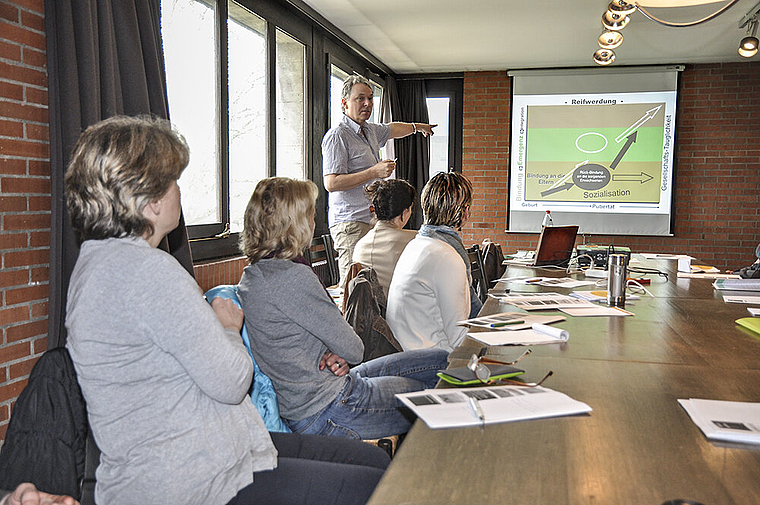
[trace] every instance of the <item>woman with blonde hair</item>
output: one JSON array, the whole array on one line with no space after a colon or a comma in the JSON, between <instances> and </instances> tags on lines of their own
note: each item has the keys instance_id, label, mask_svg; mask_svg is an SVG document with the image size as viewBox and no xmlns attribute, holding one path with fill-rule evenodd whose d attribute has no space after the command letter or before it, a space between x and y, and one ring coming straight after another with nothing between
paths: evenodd
<instances>
[{"instance_id":1,"label":"woman with blonde hair","mask_svg":"<svg viewBox=\"0 0 760 505\"><path fill-rule=\"evenodd\" d=\"M469 180L460 173L437 173L423 188L421 202L425 220L417 236L406 246L397 263L389 290L386 319L396 338L404 350L427 348L440 348L451 351L461 343L468 329L456 323L470 317L480 309L480 305L471 305L471 289L469 259L458 232L467 221L472 200L472 186Z\"/></svg>"},{"instance_id":2,"label":"woman with blonde hair","mask_svg":"<svg viewBox=\"0 0 760 505\"><path fill-rule=\"evenodd\" d=\"M278 397L281 415L294 432L340 436L358 439L373 439L407 432L411 423L400 409L395 394L433 387L437 382L436 371L446 368L448 353L440 350L427 350L389 355L349 368L349 364L359 364L363 355L363 344L324 289L316 275L301 257L301 252L310 242L313 232L317 187L310 181L276 177L259 181L247 206L240 248L251 262L243 272L238 289L255 360L272 381Z\"/></svg>"},{"instance_id":3,"label":"woman with blonde hair","mask_svg":"<svg viewBox=\"0 0 760 505\"><path fill-rule=\"evenodd\" d=\"M365 192L371 203L370 209L374 212L377 221L372 229L357 242L353 255L353 260L360 263L364 266L373 268L377 274L378 280L387 298L388 290L397 261L405 247L416 235L416 231L403 229L411 217L416 194L413 186L406 181L397 179L377 180L365 188Z\"/></svg>"},{"instance_id":4,"label":"woman with blonde hair","mask_svg":"<svg viewBox=\"0 0 760 505\"><path fill-rule=\"evenodd\" d=\"M89 423L101 455L96 473L95 502L112 505L143 503L187 504L320 503L365 503L389 462L383 451L361 443L336 445L332 439L278 433L270 435L248 395L254 367L240 337L244 314L231 301L216 297L209 306L194 279L173 257L156 247L168 232L177 226L180 215L180 194L177 181L189 161L188 146L167 121L147 118L115 117L89 127L78 140L65 179L67 203L72 224L83 244L70 281L67 311L68 347L86 403Z\"/></svg>"}]
</instances>

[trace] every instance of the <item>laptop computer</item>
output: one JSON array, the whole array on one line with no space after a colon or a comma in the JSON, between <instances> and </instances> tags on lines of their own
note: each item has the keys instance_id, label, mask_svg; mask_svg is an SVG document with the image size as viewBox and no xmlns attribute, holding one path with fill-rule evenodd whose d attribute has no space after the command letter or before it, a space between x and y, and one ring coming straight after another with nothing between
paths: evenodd
<instances>
[{"instance_id":1,"label":"laptop computer","mask_svg":"<svg viewBox=\"0 0 760 505\"><path fill-rule=\"evenodd\" d=\"M520 251L509 260L505 260L505 264L512 264L528 266L543 266L547 265L566 266L572 255L579 225L568 225L566 226L556 226L544 227L540 234L536 250L534 251Z\"/></svg>"},{"instance_id":2,"label":"laptop computer","mask_svg":"<svg viewBox=\"0 0 760 505\"><path fill-rule=\"evenodd\" d=\"M551 226L543 227L539 237L538 243L532 266L542 266L549 265L566 266L572 255L579 226L577 225L567 225L565 226Z\"/></svg>"}]
</instances>

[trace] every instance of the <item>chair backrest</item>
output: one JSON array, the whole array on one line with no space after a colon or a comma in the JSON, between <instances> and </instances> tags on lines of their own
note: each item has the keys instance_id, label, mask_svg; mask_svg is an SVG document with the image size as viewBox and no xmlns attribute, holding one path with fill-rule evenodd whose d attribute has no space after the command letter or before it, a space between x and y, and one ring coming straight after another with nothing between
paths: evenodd
<instances>
[{"instance_id":1,"label":"chair backrest","mask_svg":"<svg viewBox=\"0 0 760 505\"><path fill-rule=\"evenodd\" d=\"M331 282L326 285L330 286L337 285L339 281L340 274L338 262L338 257L332 238L330 234L323 234L321 237L331 278Z\"/></svg>"},{"instance_id":2,"label":"chair backrest","mask_svg":"<svg viewBox=\"0 0 760 505\"><path fill-rule=\"evenodd\" d=\"M328 254L325 249L324 242L321 236L313 238L309 247L303 252L305 252L304 256L308 259L310 264L322 282L326 286L332 286L332 271L328 259Z\"/></svg>"},{"instance_id":3,"label":"chair backrest","mask_svg":"<svg viewBox=\"0 0 760 505\"><path fill-rule=\"evenodd\" d=\"M336 254L331 236L326 234L313 238L309 247L304 251L304 255L308 260L322 282L327 287L337 285L339 278L339 269Z\"/></svg>"},{"instance_id":4,"label":"chair backrest","mask_svg":"<svg viewBox=\"0 0 760 505\"><path fill-rule=\"evenodd\" d=\"M485 275L485 271L482 257L479 245L476 244L466 250L467 252L471 268L472 282L473 288L481 302L485 302L487 297L489 286Z\"/></svg>"},{"instance_id":5,"label":"chair backrest","mask_svg":"<svg viewBox=\"0 0 760 505\"><path fill-rule=\"evenodd\" d=\"M504 257L502 250L499 244L492 242L486 242L482 250L483 264L487 285L490 289L494 280L501 278L507 268L503 265Z\"/></svg>"}]
</instances>

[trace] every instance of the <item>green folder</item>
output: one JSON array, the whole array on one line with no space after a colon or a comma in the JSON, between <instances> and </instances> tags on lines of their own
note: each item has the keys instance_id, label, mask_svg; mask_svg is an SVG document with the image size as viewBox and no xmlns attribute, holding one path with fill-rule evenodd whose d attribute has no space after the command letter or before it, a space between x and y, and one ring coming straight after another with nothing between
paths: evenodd
<instances>
[{"instance_id":1,"label":"green folder","mask_svg":"<svg viewBox=\"0 0 760 505\"><path fill-rule=\"evenodd\" d=\"M735 320L736 324L740 325L756 333L760 334L760 317L746 317Z\"/></svg>"},{"instance_id":2,"label":"green folder","mask_svg":"<svg viewBox=\"0 0 760 505\"><path fill-rule=\"evenodd\" d=\"M474 372L465 366L438 371L437 376L446 382L451 384L460 386L471 385L485 385L477 377ZM490 380L496 380L510 378L524 373L525 371L508 365L498 365L488 364L487 366L491 372Z\"/></svg>"}]
</instances>

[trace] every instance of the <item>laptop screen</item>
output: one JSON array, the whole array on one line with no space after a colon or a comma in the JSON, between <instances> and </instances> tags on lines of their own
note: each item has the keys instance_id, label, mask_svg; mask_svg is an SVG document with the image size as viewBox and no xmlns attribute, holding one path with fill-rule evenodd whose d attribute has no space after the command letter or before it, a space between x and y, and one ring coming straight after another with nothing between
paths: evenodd
<instances>
[{"instance_id":1,"label":"laptop screen","mask_svg":"<svg viewBox=\"0 0 760 505\"><path fill-rule=\"evenodd\" d=\"M534 266L552 265L565 266L571 257L574 247L579 226L577 225L570 225L566 226L549 226L542 229L539 239L534 261Z\"/></svg>"}]
</instances>

